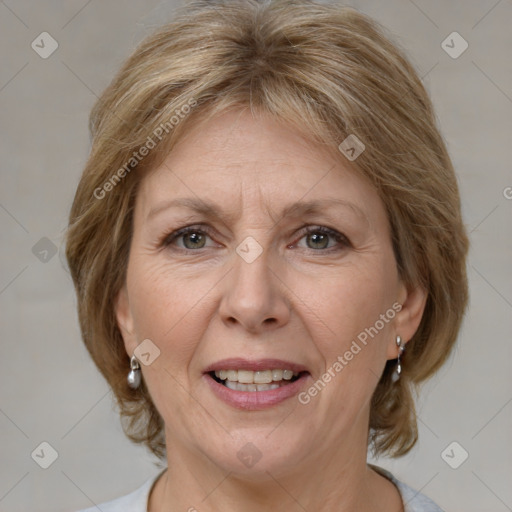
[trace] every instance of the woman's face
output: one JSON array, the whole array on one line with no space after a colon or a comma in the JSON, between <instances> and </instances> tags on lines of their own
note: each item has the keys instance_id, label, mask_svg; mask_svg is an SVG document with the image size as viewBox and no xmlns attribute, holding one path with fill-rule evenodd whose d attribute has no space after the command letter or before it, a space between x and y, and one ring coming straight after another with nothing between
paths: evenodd
<instances>
[{"instance_id":1,"label":"woman's face","mask_svg":"<svg viewBox=\"0 0 512 512\"><path fill-rule=\"evenodd\" d=\"M117 299L117 315L129 357L143 340L142 373L157 408L165 422L168 453L201 458L238 474L270 470L275 474L321 464L324 468L329 460L346 460L349 452L366 449L369 403L386 361L397 356L395 341L397 333L407 342L416 330L422 312L409 307L415 298L399 281L384 204L370 183L350 169L341 154L337 161L319 146L311 145L293 130L269 118L257 120L245 111L236 111L192 127L159 168L142 179L134 214L134 227L125 287ZM232 370L219 377L266 383L256 391L255 385L230 383L231 388L215 380L209 370ZM289 373L278 370L298 371L300 379L288 382ZM193 206L208 204L209 210L200 211ZM186 234L177 232L188 226Z\"/></svg>"}]
</instances>

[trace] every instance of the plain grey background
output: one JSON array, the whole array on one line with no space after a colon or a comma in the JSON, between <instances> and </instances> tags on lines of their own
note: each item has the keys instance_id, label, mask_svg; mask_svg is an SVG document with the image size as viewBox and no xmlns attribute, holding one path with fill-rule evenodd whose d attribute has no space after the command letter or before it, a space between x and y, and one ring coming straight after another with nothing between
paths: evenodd
<instances>
[{"instance_id":1,"label":"plain grey background","mask_svg":"<svg viewBox=\"0 0 512 512\"><path fill-rule=\"evenodd\" d=\"M0 2L0 56L1 182L0 195L1 257L0 292L1 334L0 379L0 511L72 511L126 494L160 471L153 457L124 438L108 387L94 366L81 342L76 313L76 298L63 256L62 238L75 189L89 150L87 123L90 109L121 63L143 37L171 17L176 2L101 0L6 0ZM433 498L445 511L512 511L512 379L511 374L512 280L509 268L512 254L512 149L512 4L511 0L453 1L362 0L346 2L383 23L407 51L432 96L441 127L458 173L465 222L472 242L468 267L472 300L454 355L443 369L425 386L418 404L420 441L410 454L400 459L372 461L392 471L398 478ZM48 32L59 46L47 59L38 54L51 49L51 40L41 32Z\"/></svg>"}]
</instances>

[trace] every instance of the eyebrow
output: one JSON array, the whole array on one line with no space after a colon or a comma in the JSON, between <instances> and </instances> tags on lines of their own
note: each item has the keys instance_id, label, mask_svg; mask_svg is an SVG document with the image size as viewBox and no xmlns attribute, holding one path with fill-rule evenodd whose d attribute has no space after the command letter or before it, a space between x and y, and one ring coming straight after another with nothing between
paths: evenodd
<instances>
[{"instance_id":1,"label":"eyebrow","mask_svg":"<svg viewBox=\"0 0 512 512\"><path fill-rule=\"evenodd\" d=\"M215 218L224 222L239 218L239 214L223 212L215 203L199 198L189 197L187 198L178 198L161 203L150 210L147 217L148 220L160 213L171 208L179 207L183 207L204 215L211 218ZM336 198L327 198L327 199L304 201L298 201L286 206L281 212L280 217L283 218L289 216L293 217L325 213L326 210L341 206L350 209L359 217L369 224L368 218L364 212L358 206L351 202Z\"/></svg>"}]
</instances>

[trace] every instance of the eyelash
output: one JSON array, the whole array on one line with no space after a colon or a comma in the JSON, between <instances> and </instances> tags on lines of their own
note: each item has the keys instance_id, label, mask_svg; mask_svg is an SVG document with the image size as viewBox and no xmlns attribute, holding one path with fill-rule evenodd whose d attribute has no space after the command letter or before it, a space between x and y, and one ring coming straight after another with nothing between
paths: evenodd
<instances>
[{"instance_id":1,"label":"eyelash","mask_svg":"<svg viewBox=\"0 0 512 512\"><path fill-rule=\"evenodd\" d=\"M212 239L212 234L210 229L208 226L198 225L193 225L182 228L164 236L159 245L162 247L168 247L182 236L191 233L198 233L207 235ZM344 235L333 229L322 226L307 226L303 231L299 239L300 240L309 234L318 233L331 236L339 244L344 247L351 247L351 244L348 238ZM332 247L324 249L306 249L306 250L317 253L321 252L328 253L342 249L335 247ZM208 248L191 249L179 247L176 247L177 250L184 252L196 252Z\"/></svg>"}]
</instances>

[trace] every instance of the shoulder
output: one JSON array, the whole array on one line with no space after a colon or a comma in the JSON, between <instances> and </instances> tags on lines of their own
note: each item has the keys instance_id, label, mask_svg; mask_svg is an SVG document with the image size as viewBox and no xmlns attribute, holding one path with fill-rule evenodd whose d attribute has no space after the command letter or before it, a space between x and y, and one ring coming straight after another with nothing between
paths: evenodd
<instances>
[{"instance_id":1,"label":"shoulder","mask_svg":"<svg viewBox=\"0 0 512 512\"><path fill-rule=\"evenodd\" d=\"M388 471L375 465L369 464L370 467L392 481L398 489L402 498L405 512L443 512L443 510L433 501L431 499L405 484L397 479Z\"/></svg>"},{"instance_id":2,"label":"shoulder","mask_svg":"<svg viewBox=\"0 0 512 512\"><path fill-rule=\"evenodd\" d=\"M78 511L79 512L97 512L99 508L103 512L124 512L128 511L133 512L147 512L148 499L152 488L157 479L166 470L164 470L155 476L149 479L137 489L130 493L121 497L99 504L89 508Z\"/></svg>"}]
</instances>

